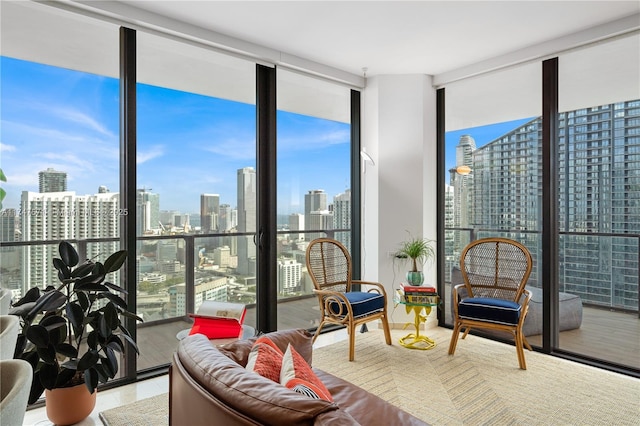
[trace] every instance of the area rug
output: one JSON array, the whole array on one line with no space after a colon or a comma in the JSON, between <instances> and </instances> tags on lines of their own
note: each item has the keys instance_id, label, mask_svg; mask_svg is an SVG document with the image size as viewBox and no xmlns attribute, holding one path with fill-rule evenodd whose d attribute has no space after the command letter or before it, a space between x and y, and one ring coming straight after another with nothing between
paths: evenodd
<instances>
[{"instance_id":1,"label":"area rug","mask_svg":"<svg viewBox=\"0 0 640 426\"><path fill-rule=\"evenodd\" d=\"M168 393L164 393L156 396L140 400L134 403L103 411L99 413L99 417L105 426L157 426L168 425Z\"/></svg>"},{"instance_id":2,"label":"area rug","mask_svg":"<svg viewBox=\"0 0 640 426\"><path fill-rule=\"evenodd\" d=\"M425 332L438 343L436 347L426 351L406 349L398 344L399 338L407 334L403 330L392 330L393 346L385 345L383 331L374 329L356 336L355 362L348 362L348 344L346 340L315 349L313 353L313 366L345 379L371 392L432 425L640 425L640 380L535 352L524 351L528 370L519 370L514 346L470 335L459 341L455 355L451 356L447 354L451 330L434 326ZM100 412L100 418L106 426L151 426L168 425L168 395L164 394L128 405Z\"/></svg>"},{"instance_id":3,"label":"area rug","mask_svg":"<svg viewBox=\"0 0 640 426\"><path fill-rule=\"evenodd\" d=\"M345 379L375 394L430 424L445 425L640 425L640 380L535 352L525 351L527 370L519 370L514 346L470 335L465 340L459 339L455 355L447 355L451 329L432 327L425 332L438 343L436 347L427 351L406 349L398 344L398 339L408 333L400 330L392 330L393 346L385 345L382 330L373 330L356 336L355 361L348 363L348 341L343 341L315 350L313 354L313 366Z\"/></svg>"}]
</instances>

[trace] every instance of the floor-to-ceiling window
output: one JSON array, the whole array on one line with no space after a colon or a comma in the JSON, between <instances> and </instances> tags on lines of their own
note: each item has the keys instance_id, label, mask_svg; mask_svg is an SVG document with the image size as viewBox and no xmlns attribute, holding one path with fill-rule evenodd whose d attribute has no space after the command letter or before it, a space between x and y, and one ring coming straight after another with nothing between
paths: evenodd
<instances>
[{"instance_id":1,"label":"floor-to-ceiling window","mask_svg":"<svg viewBox=\"0 0 640 426\"><path fill-rule=\"evenodd\" d=\"M527 246L534 257L534 268L530 281L531 286L539 287L538 277L541 221L541 164L540 116L541 110L540 66L532 63L490 75L478 77L452 84L446 88L444 193L445 197L445 220L444 241L446 296L446 322L451 324L450 285L460 283L459 257L462 250L472 240L493 236L515 239Z\"/></svg>"},{"instance_id":2,"label":"floor-to-ceiling window","mask_svg":"<svg viewBox=\"0 0 640 426\"><path fill-rule=\"evenodd\" d=\"M34 2L2 2L2 169L8 180L1 185L8 192L2 207L2 263L1 285L14 289L17 298L33 285L42 285L55 280L48 266L59 239L76 240L81 253L93 258L116 250L124 238L134 263L134 276L121 276L143 324L134 324L140 355L123 357L118 375L131 379L139 372L167 365L178 343L178 333L190 327L188 314L196 311L204 299L246 304L245 324L256 325L256 290L259 285L255 275L260 256L256 252L257 191L256 116L256 65L253 60L221 52L208 46L151 31L123 29L117 25ZM279 123L282 140L282 171L295 170L305 158L305 148L327 157L323 174L318 161L311 189L324 189L331 194L328 207L338 204L347 212L350 186L350 109L349 88L282 71ZM282 302L277 307L282 328L291 320L300 327L314 327L307 301L285 279ZM123 101L120 61L133 47L135 60L124 67L135 76L135 96ZM335 229L351 230L345 215L343 223L321 227L329 233ZM123 169L124 159L135 158L133 176ZM287 248L279 252L304 264L304 258ZM41 254L38 263L24 261L30 249ZM283 262L283 276L288 277L289 263ZM123 103L136 114L122 113ZM289 231L283 227L280 231L284 242ZM136 218L133 223L122 220L123 216ZM127 132L135 128L135 139ZM73 216L82 211L94 214ZM35 217L24 219L25 211ZM122 185L128 179L136 185Z\"/></svg>"},{"instance_id":3,"label":"floor-to-ceiling window","mask_svg":"<svg viewBox=\"0 0 640 426\"><path fill-rule=\"evenodd\" d=\"M309 242L315 238L328 236L337 239L350 249L352 245L351 236L351 159L350 92L349 88L279 68L277 72L278 99L277 130L277 200L278 227L277 290L279 299L298 299L301 308L296 310L279 309L278 328L316 327L320 319L316 296L312 295L313 284L306 270L305 251Z\"/></svg>"},{"instance_id":4,"label":"floor-to-ceiling window","mask_svg":"<svg viewBox=\"0 0 640 426\"><path fill-rule=\"evenodd\" d=\"M637 33L558 55L557 87L542 76L543 62L536 62L449 84L444 88L445 139L443 203L445 221L443 273L447 291L452 282L462 280L455 270L460 250L471 240L492 235L504 236L525 242L534 257L534 270L527 286L534 292L524 332L531 344L544 350L625 370L639 370L640 320L638 316L640 191L639 148L640 100L639 38ZM540 106L543 98L558 99L558 114L550 118L527 106ZM445 324L451 321L450 299L447 292ZM530 80L518 80L518 72L531 69ZM550 329L544 330L544 317L552 319ZM544 256L555 250L558 256L549 258ZM545 291L551 303L544 305ZM551 137L545 142L545 129Z\"/></svg>"},{"instance_id":5,"label":"floor-to-ceiling window","mask_svg":"<svg viewBox=\"0 0 640 426\"><path fill-rule=\"evenodd\" d=\"M249 61L142 31L137 31L137 116L136 177L137 293L138 312L149 322L170 321L198 311L204 300L251 305L256 302L256 252L253 237L256 227L256 137L255 64ZM169 362L166 351L157 352L154 348L166 330L153 327L141 333L139 369ZM247 315L244 323L255 327L255 315ZM178 327L189 328L190 324L177 322ZM162 352L162 359L155 358Z\"/></svg>"},{"instance_id":6,"label":"floor-to-ceiling window","mask_svg":"<svg viewBox=\"0 0 640 426\"><path fill-rule=\"evenodd\" d=\"M640 369L640 321L638 314L640 227L640 35L632 35L558 55L558 99L559 107L557 148L558 180L558 249L560 305L558 349ZM580 329L567 329L564 323L569 322L572 311L566 294L578 294L583 304L583 317Z\"/></svg>"}]
</instances>

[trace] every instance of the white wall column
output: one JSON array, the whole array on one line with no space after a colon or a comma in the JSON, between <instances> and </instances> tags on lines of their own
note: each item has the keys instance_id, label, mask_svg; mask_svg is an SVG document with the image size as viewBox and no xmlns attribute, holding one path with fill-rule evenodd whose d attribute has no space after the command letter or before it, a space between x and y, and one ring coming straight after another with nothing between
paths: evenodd
<instances>
[{"instance_id":1,"label":"white wall column","mask_svg":"<svg viewBox=\"0 0 640 426\"><path fill-rule=\"evenodd\" d=\"M363 279L383 282L390 299L404 277L409 265L396 261L390 256L410 234L435 239L437 207L436 202L436 93L432 86L432 76L415 74L378 76L368 79L366 88L363 92L362 135L362 145L375 161L375 166L368 165L362 177L363 211ZM407 316L402 306L393 311L393 304L390 300L388 309L391 314L390 322L401 325L409 321L413 322L413 317ZM435 262L425 266L425 283L435 284L436 274ZM429 321L435 322L435 309Z\"/></svg>"}]
</instances>

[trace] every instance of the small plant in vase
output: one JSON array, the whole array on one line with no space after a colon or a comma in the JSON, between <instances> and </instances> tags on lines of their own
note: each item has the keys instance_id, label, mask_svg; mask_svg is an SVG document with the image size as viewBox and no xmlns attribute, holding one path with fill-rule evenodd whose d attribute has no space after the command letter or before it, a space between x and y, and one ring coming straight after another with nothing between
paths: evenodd
<instances>
[{"instance_id":1,"label":"small plant in vase","mask_svg":"<svg viewBox=\"0 0 640 426\"><path fill-rule=\"evenodd\" d=\"M400 248L394 253L394 258L407 260L411 262L411 269L407 272L406 277L409 284L420 286L424 281L424 273L418 269L418 265L423 265L428 261L435 258L435 250L432 245L433 241L429 239L410 236L410 238L400 244Z\"/></svg>"},{"instance_id":2,"label":"small plant in vase","mask_svg":"<svg viewBox=\"0 0 640 426\"><path fill-rule=\"evenodd\" d=\"M61 283L56 287L50 285L43 291L37 288L30 289L23 298L14 304L11 313L21 317L22 327L17 343L14 357L24 359L32 365L34 373L28 404L35 403L45 390L50 391L84 384L95 404L95 392L99 383L104 383L116 376L118 369L117 353L123 353L126 343L139 354L138 346L120 320L122 315L142 322L138 316L128 310L126 302L118 294L127 294L124 289L106 280L107 275L120 269L128 254L123 250L111 254L104 263L89 260L79 263L78 253L70 243L63 241L59 245L59 258L52 259ZM49 415L50 396L47 392L46 404ZM86 416L92 411L93 405Z\"/></svg>"}]
</instances>

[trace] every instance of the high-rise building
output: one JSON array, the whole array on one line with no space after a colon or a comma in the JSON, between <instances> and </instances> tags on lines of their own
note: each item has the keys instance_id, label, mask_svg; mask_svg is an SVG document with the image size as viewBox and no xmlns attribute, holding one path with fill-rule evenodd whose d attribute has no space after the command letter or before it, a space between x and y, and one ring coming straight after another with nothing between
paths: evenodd
<instances>
[{"instance_id":1,"label":"high-rise building","mask_svg":"<svg viewBox=\"0 0 640 426\"><path fill-rule=\"evenodd\" d=\"M43 240L57 241L73 239L106 238L119 236L120 213L118 192L79 196L74 191L42 193L23 191L21 197L21 209L23 213L20 227L24 241ZM57 272L53 266L53 258L58 256L57 245L36 245L25 247L22 274L23 295L29 288L36 286L42 287L58 281ZM86 258L104 261L106 257L118 249L118 241L87 244Z\"/></svg>"},{"instance_id":2,"label":"high-rise building","mask_svg":"<svg viewBox=\"0 0 640 426\"><path fill-rule=\"evenodd\" d=\"M558 162L558 232L581 233L562 235L559 239L559 253L561 260L559 270L560 291L578 294L585 302L637 310L638 290L637 286L638 248L635 239L623 236L605 237L598 233L640 234L640 99L618 103L592 107L561 113L559 119L557 154ZM473 152L473 214L476 228L501 230L507 238L512 230L528 246L534 258L541 259L539 251L539 233L542 229L541 195L542 191L542 139L541 118L536 118ZM536 285L538 273L534 268L529 282Z\"/></svg>"},{"instance_id":3,"label":"high-rise building","mask_svg":"<svg viewBox=\"0 0 640 426\"><path fill-rule=\"evenodd\" d=\"M306 230L321 229L325 229L312 226L311 212L326 211L327 209L327 195L324 190L320 189L315 190L309 190L307 194L305 194L305 224ZM315 232L314 234L305 234L306 241L310 241L323 235Z\"/></svg>"},{"instance_id":4,"label":"high-rise building","mask_svg":"<svg viewBox=\"0 0 640 426\"><path fill-rule=\"evenodd\" d=\"M251 167L245 167L237 171L237 214L238 218L237 229L239 233L255 232L256 228L256 178L255 169ZM253 242L253 236L239 236L237 245L238 265L238 272L243 275L255 275L255 268L256 248Z\"/></svg>"},{"instance_id":5,"label":"high-rise building","mask_svg":"<svg viewBox=\"0 0 640 426\"><path fill-rule=\"evenodd\" d=\"M137 190L137 233L140 235L151 232L152 230L160 228L160 209L159 194L150 192L150 189L142 188Z\"/></svg>"},{"instance_id":6,"label":"high-rise building","mask_svg":"<svg viewBox=\"0 0 640 426\"><path fill-rule=\"evenodd\" d=\"M300 291L301 282L300 284L302 269L302 265L293 259L279 259L277 272L278 290L278 295L290 295Z\"/></svg>"},{"instance_id":7,"label":"high-rise building","mask_svg":"<svg viewBox=\"0 0 640 426\"><path fill-rule=\"evenodd\" d=\"M57 171L52 168L48 168L45 170L39 172L39 193L62 192L67 191L67 172Z\"/></svg>"},{"instance_id":8,"label":"high-rise building","mask_svg":"<svg viewBox=\"0 0 640 426\"><path fill-rule=\"evenodd\" d=\"M220 198L219 194L201 194L200 199L200 207L201 227L203 233L213 233L218 231L219 226Z\"/></svg>"},{"instance_id":9,"label":"high-rise building","mask_svg":"<svg viewBox=\"0 0 640 426\"><path fill-rule=\"evenodd\" d=\"M344 192L335 196L333 202L333 229L351 229L351 193L350 189L346 189ZM343 232L335 232L335 239L341 242L351 253L351 232Z\"/></svg>"},{"instance_id":10,"label":"high-rise building","mask_svg":"<svg viewBox=\"0 0 640 426\"><path fill-rule=\"evenodd\" d=\"M232 209L229 204L222 204L219 209L218 224L218 228L219 232L228 232L235 226L233 222Z\"/></svg>"},{"instance_id":11,"label":"high-rise building","mask_svg":"<svg viewBox=\"0 0 640 426\"><path fill-rule=\"evenodd\" d=\"M290 231L304 231L305 227L304 222L304 215L298 213L294 213L289 216L288 222ZM295 240L304 240L304 233L297 234L291 234L290 239Z\"/></svg>"}]
</instances>

